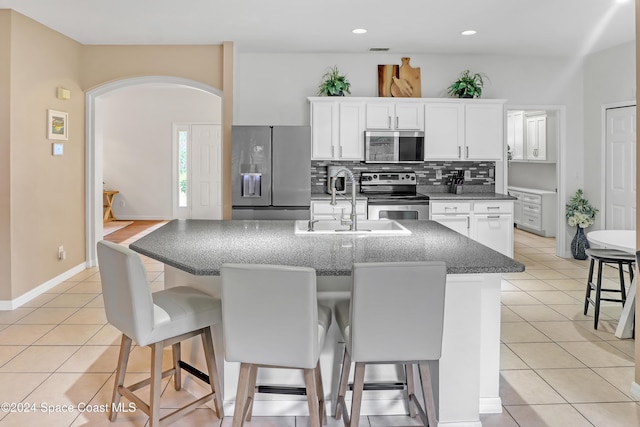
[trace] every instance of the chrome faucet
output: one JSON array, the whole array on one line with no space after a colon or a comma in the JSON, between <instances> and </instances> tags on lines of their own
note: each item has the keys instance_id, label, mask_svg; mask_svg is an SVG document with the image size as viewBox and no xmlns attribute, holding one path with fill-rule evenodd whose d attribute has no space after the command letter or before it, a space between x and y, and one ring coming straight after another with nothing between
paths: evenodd
<instances>
[{"instance_id":1,"label":"chrome faucet","mask_svg":"<svg viewBox=\"0 0 640 427\"><path fill-rule=\"evenodd\" d=\"M348 224L351 231L357 231L356 195L356 180L352 172L346 167L342 167L335 172L330 178L331 198L330 204L334 206L337 204L336 199L336 195L335 180L342 174L346 175L346 176L352 184L351 199L351 208L350 219L347 223L341 216L341 223L344 225Z\"/></svg>"}]
</instances>

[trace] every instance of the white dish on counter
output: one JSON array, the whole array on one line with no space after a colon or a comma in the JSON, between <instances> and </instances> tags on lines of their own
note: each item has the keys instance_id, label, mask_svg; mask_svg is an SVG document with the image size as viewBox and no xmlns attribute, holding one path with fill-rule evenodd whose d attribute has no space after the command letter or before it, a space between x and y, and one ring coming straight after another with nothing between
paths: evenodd
<instances>
[{"instance_id":1,"label":"white dish on counter","mask_svg":"<svg viewBox=\"0 0 640 427\"><path fill-rule=\"evenodd\" d=\"M325 235L329 234L370 235L411 235L411 231L406 228L394 220L363 220L357 221L357 230L350 230L348 225L343 225L340 221L328 220L322 220L318 221L313 224L313 231L310 230L310 223L306 220L295 221L294 232L297 235Z\"/></svg>"}]
</instances>

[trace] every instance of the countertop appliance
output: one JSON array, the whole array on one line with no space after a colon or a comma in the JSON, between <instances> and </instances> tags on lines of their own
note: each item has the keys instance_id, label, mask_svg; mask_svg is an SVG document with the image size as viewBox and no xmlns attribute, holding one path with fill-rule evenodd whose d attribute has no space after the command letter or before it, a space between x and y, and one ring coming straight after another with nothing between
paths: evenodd
<instances>
[{"instance_id":1,"label":"countertop appliance","mask_svg":"<svg viewBox=\"0 0 640 427\"><path fill-rule=\"evenodd\" d=\"M365 131L365 163L415 163L424 161L424 132L420 131Z\"/></svg>"},{"instance_id":2,"label":"countertop appliance","mask_svg":"<svg viewBox=\"0 0 640 427\"><path fill-rule=\"evenodd\" d=\"M360 192L367 197L368 219L412 219L425 220L429 219L429 196L417 192L417 178L415 172L393 172L384 171L380 172L362 172L360 178Z\"/></svg>"},{"instance_id":3,"label":"countertop appliance","mask_svg":"<svg viewBox=\"0 0 640 427\"><path fill-rule=\"evenodd\" d=\"M330 194L332 193L331 188L331 177L335 175L339 170L343 168L343 166L327 166L327 193ZM336 190L336 194L346 194L346 176L340 176L335 179L334 184Z\"/></svg>"},{"instance_id":4,"label":"countertop appliance","mask_svg":"<svg viewBox=\"0 0 640 427\"><path fill-rule=\"evenodd\" d=\"M306 126L232 126L232 219L309 219L311 158L310 127Z\"/></svg>"}]
</instances>

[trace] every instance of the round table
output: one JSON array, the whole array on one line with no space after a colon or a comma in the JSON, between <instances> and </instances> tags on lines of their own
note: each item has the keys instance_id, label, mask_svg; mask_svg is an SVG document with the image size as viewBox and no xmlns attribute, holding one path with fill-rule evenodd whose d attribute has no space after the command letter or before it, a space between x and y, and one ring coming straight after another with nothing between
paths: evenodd
<instances>
[{"instance_id":1,"label":"round table","mask_svg":"<svg viewBox=\"0 0 640 427\"><path fill-rule=\"evenodd\" d=\"M600 230L587 233L587 238L590 244L597 245L606 248L621 250L632 254L636 254L636 234L635 230ZM636 281L635 276L629 288L626 301L615 334L619 338L632 338L632 326L634 319L635 307Z\"/></svg>"}]
</instances>

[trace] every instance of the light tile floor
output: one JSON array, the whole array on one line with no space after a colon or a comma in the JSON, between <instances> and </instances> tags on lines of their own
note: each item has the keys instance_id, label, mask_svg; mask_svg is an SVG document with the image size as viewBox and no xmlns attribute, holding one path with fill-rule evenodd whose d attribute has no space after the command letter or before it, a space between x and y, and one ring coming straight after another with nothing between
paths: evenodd
<instances>
[{"instance_id":1,"label":"light tile floor","mask_svg":"<svg viewBox=\"0 0 640 427\"><path fill-rule=\"evenodd\" d=\"M591 309L588 316L581 314L588 266L586 261L567 260L555 257L555 240L515 230L515 257L526 265L526 273L504 275L502 295L501 390L503 414L483 415L481 419L485 427L542 426L578 427L585 426L640 426L640 404L629 394L634 372L634 340L618 340L613 334L621 309L619 304L604 303L599 330L593 330ZM119 343L120 333L105 322L99 276L97 269L88 269L14 311L0 312L0 401L13 403L15 412L0 411L0 426L112 426L102 408L110 401ZM203 407L177 422L175 426L231 426L231 419L218 420L211 409ZM127 382L135 382L147 373L150 353L147 348L133 347ZM255 417L247 426L299 427L308 425L307 417ZM361 418L361 425L366 427L418 425L414 420L402 416ZM189 395L187 391L175 392L165 378L163 397L163 411L176 407ZM146 426L149 418L139 411L119 414L116 425ZM145 258L149 278L155 290L163 287L162 264ZM605 277L616 279L617 272L610 268ZM329 417L329 426L342 425ZM87 404L81 413L76 407Z\"/></svg>"}]
</instances>

